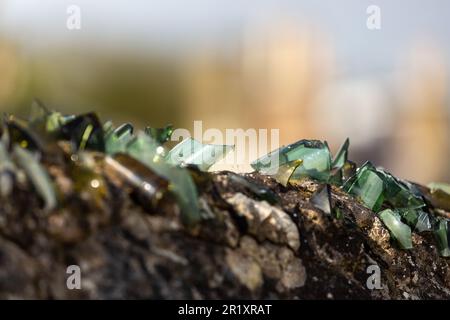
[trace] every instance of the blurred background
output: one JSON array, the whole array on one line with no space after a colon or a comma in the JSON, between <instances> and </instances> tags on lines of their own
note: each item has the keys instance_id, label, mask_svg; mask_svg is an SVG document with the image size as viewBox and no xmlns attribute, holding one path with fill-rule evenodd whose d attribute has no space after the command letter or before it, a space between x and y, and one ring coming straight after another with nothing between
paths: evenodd
<instances>
[{"instance_id":1,"label":"blurred background","mask_svg":"<svg viewBox=\"0 0 450 320\"><path fill-rule=\"evenodd\" d=\"M251 128L280 129L280 144L287 144L303 138L325 139L334 152L347 136L351 139L350 157L360 164L367 159L399 176L422 183L450 180L450 109L449 105L450 39L450 2L446 0L340 0L248 0L244 1L208 0L127 0L0 0L0 111L26 115L35 96L51 108L67 112L97 111L103 120L135 122L139 125L162 126L170 122L177 127L192 129L194 120L203 120L203 128ZM67 29L67 9L71 4L80 7L81 29ZM370 15L366 11L371 4L380 7L381 29L371 30L365 24Z\"/></svg>"}]
</instances>

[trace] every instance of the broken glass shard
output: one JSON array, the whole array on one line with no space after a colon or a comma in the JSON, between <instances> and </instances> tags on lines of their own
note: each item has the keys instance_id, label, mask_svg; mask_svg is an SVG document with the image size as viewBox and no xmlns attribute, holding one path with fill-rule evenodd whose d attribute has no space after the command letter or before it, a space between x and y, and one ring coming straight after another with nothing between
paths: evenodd
<instances>
[{"instance_id":1,"label":"broken glass shard","mask_svg":"<svg viewBox=\"0 0 450 320\"><path fill-rule=\"evenodd\" d=\"M350 142L349 143L349 138L347 138L344 143L339 150L336 155L332 163L332 168L342 168L345 164L347 162L348 154L348 149Z\"/></svg>"},{"instance_id":2,"label":"broken glass shard","mask_svg":"<svg viewBox=\"0 0 450 320\"><path fill-rule=\"evenodd\" d=\"M294 160L292 161L287 163L283 165L278 168L278 172L272 176L274 179L281 184L286 187L294 172L303 161L301 160Z\"/></svg>"},{"instance_id":3,"label":"broken glass shard","mask_svg":"<svg viewBox=\"0 0 450 320\"><path fill-rule=\"evenodd\" d=\"M3 142L4 141L0 141L0 195L3 197L9 196L11 194L13 187L13 179L15 170L15 166L10 158L9 153L8 155L7 149Z\"/></svg>"},{"instance_id":4,"label":"broken glass shard","mask_svg":"<svg viewBox=\"0 0 450 320\"><path fill-rule=\"evenodd\" d=\"M450 252L448 240L449 240L449 236L448 219L438 218L438 220L436 228L434 232L437 244L437 247L441 256L446 257L450 257Z\"/></svg>"},{"instance_id":5,"label":"broken glass shard","mask_svg":"<svg viewBox=\"0 0 450 320\"><path fill-rule=\"evenodd\" d=\"M163 128L157 128L147 127L145 128L145 132L158 142L160 144L167 142L170 138L174 130L172 125L168 125Z\"/></svg>"},{"instance_id":6,"label":"broken glass shard","mask_svg":"<svg viewBox=\"0 0 450 320\"><path fill-rule=\"evenodd\" d=\"M358 170L356 174L344 187L347 192L359 198L366 206L374 211L378 211L381 207L384 200L384 185L383 181L377 173L375 168L369 161L360 168Z\"/></svg>"},{"instance_id":7,"label":"broken glass shard","mask_svg":"<svg viewBox=\"0 0 450 320\"><path fill-rule=\"evenodd\" d=\"M162 147L157 144L151 137L141 131L138 135L140 140L136 142L132 149L129 148L128 151L133 157L142 162L161 176L169 181L169 190L175 197L181 212L181 218L184 224L191 226L195 225L201 218L201 216L198 204L198 195L196 187L192 178L188 171L184 168L174 166L165 162L165 158L158 157L157 149ZM150 140L152 146L148 146Z\"/></svg>"},{"instance_id":8,"label":"broken glass shard","mask_svg":"<svg viewBox=\"0 0 450 320\"><path fill-rule=\"evenodd\" d=\"M401 218L399 214L390 209L387 209L379 213L380 218L386 227L389 231L391 236L402 249L412 249L412 241L411 228L407 225L401 222Z\"/></svg>"},{"instance_id":9,"label":"broken glass shard","mask_svg":"<svg viewBox=\"0 0 450 320\"><path fill-rule=\"evenodd\" d=\"M120 126L114 130L111 130L110 133L105 135L105 152L112 155L116 153L122 152L126 152L128 146L133 139L133 126L127 123Z\"/></svg>"},{"instance_id":10,"label":"broken glass shard","mask_svg":"<svg viewBox=\"0 0 450 320\"><path fill-rule=\"evenodd\" d=\"M45 205L46 212L55 208L57 203L55 191L51 180L46 170L40 163L36 158L33 153L16 145L15 145L13 149L13 154L18 164L26 173L32 184L37 192L41 197L44 201Z\"/></svg>"},{"instance_id":11,"label":"broken glass shard","mask_svg":"<svg viewBox=\"0 0 450 320\"><path fill-rule=\"evenodd\" d=\"M191 138L187 138L178 144L169 151L166 158L167 162L174 165L191 164L197 165L200 170L206 171L215 163L226 156L226 154L232 150L235 147L230 145L225 145L203 144Z\"/></svg>"},{"instance_id":12,"label":"broken glass shard","mask_svg":"<svg viewBox=\"0 0 450 320\"><path fill-rule=\"evenodd\" d=\"M331 158L329 150L326 144L316 140L300 140L300 141L273 151L267 155L260 158L251 164L254 169L264 174L273 174L277 172L278 168L294 160L302 160L302 164L298 166L292 175L292 178L298 179L304 177L310 177L322 181L327 181L331 167Z\"/></svg>"},{"instance_id":13,"label":"broken glass shard","mask_svg":"<svg viewBox=\"0 0 450 320\"><path fill-rule=\"evenodd\" d=\"M34 131L27 127L15 118L11 117L5 122L6 126L8 135L9 143L9 148L12 149L14 144L16 144L25 149L32 151L42 151L44 147L43 148L43 144Z\"/></svg>"},{"instance_id":14,"label":"broken glass shard","mask_svg":"<svg viewBox=\"0 0 450 320\"><path fill-rule=\"evenodd\" d=\"M381 178L383 179L385 187L385 198L388 203L397 208L410 208L417 209L426 206L421 197L418 197L408 189L408 187L399 180L394 177L389 173L381 169L376 169Z\"/></svg>"},{"instance_id":15,"label":"broken glass shard","mask_svg":"<svg viewBox=\"0 0 450 320\"><path fill-rule=\"evenodd\" d=\"M421 210L418 210L418 217L416 225L414 229L418 232L432 231L432 225L430 217L427 213Z\"/></svg>"},{"instance_id":16,"label":"broken glass shard","mask_svg":"<svg viewBox=\"0 0 450 320\"><path fill-rule=\"evenodd\" d=\"M198 195L196 187L190 174L186 169L170 165L161 161L153 162L148 165L159 174L169 180L169 189L175 197L181 212L181 218L184 224L188 226L193 226L201 219L201 215L198 204Z\"/></svg>"},{"instance_id":17,"label":"broken glass shard","mask_svg":"<svg viewBox=\"0 0 450 320\"><path fill-rule=\"evenodd\" d=\"M324 184L326 185L321 186L313 195L310 200L310 203L325 213L329 215L331 215L332 210L331 201L331 189L329 184Z\"/></svg>"},{"instance_id":18,"label":"broken glass shard","mask_svg":"<svg viewBox=\"0 0 450 320\"><path fill-rule=\"evenodd\" d=\"M71 141L77 149L82 150L86 149L104 152L104 139L103 128L96 114L92 113L89 113L77 116L63 125L61 127L60 133L62 138Z\"/></svg>"},{"instance_id":19,"label":"broken glass shard","mask_svg":"<svg viewBox=\"0 0 450 320\"><path fill-rule=\"evenodd\" d=\"M130 155L146 164L153 162L158 155L158 149L160 146L149 136L142 131L138 131L136 135L133 136L131 140L127 143L126 148L126 153L130 154Z\"/></svg>"},{"instance_id":20,"label":"broken glass shard","mask_svg":"<svg viewBox=\"0 0 450 320\"><path fill-rule=\"evenodd\" d=\"M395 210L401 217L404 222L410 226L413 230L418 232L431 231L432 226L429 215L425 212L419 209L405 208L407 209L397 209Z\"/></svg>"},{"instance_id":21,"label":"broken glass shard","mask_svg":"<svg viewBox=\"0 0 450 320\"><path fill-rule=\"evenodd\" d=\"M340 168L332 168L329 174L329 178L328 183L339 186L342 184L342 179L343 181L342 174L342 169Z\"/></svg>"}]
</instances>

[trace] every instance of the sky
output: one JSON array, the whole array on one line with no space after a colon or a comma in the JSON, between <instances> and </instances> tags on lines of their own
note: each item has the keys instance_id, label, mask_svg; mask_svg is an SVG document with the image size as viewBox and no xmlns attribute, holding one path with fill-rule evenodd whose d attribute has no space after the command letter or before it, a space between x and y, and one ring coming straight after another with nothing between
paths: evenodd
<instances>
[{"instance_id":1,"label":"sky","mask_svg":"<svg viewBox=\"0 0 450 320\"><path fill-rule=\"evenodd\" d=\"M35 49L51 47L60 44L82 45L87 41L109 48L128 46L145 50L155 48L176 52L183 52L202 45L225 46L239 45L245 29L260 24L264 24L277 19L288 18L300 25L311 24L328 34L336 50L338 61L349 68L354 73L363 73L388 70L397 63L403 52L420 40L432 43L442 49L445 55L450 58L450 1L444 0L339 0L245 0L241 1L217 0L67 0L0 0L0 32L22 43L25 48ZM69 31L66 27L67 14L66 10L69 5L78 5L81 10L81 30ZM367 15L366 10L369 5L378 5L381 10L381 30L369 30L366 26Z\"/></svg>"}]
</instances>

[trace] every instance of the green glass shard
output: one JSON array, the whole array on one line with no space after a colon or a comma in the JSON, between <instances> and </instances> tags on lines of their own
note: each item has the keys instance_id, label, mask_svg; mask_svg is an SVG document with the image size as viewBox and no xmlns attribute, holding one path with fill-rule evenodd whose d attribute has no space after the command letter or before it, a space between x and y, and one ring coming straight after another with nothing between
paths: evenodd
<instances>
[{"instance_id":1,"label":"green glass shard","mask_svg":"<svg viewBox=\"0 0 450 320\"><path fill-rule=\"evenodd\" d=\"M193 226L202 219L198 204L198 195L197 190L192 178L186 169L170 165L161 161L157 161L155 162L148 162L147 165L160 175L169 180L169 189L174 195L180 208L182 221L186 226Z\"/></svg>"},{"instance_id":2,"label":"green glass shard","mask_svg":"<svg viewBox=\"0 0 450 320\"><path fill-rule=\"evenodd\" d=\"M46 170L45 169L31 152L16 145L15 145L13 149L13 154L18 164L26 173L32 184L38 193L44 201L45 205L45 210L51 210L55 208L57 203L56 196L52 182Z\"/></svg>"},{"instance_id":3,"label":"green glass shard","mask_svg":"<svg viewBox=\"0 0 450 320\"><path fill-rule=\"evenodd\" d=\"M380 218L389 231L392 238L394 239L401 249L412 249L412 241L411 228L407 225L401 222L401 218L399 214L390 209L386 209L378 214Z\"/></svg>"},{"instance_id":4,"label":"green glass shard","mask_svg":"<svg viewBox=\"0 0 450 320\"><path fill-rule=\"evenodd\" d=\"M134 138L133 133L133 126L127 123L120 126L114 130L110 130L110 133L105 135L105 153L113 155L113 154L122 152L126 152L128 146L133 139Z\"/></svg>"},{"instance_id":5,"label":"green glass shard","mask_svg":"<svg viewBox=\"0 0 450 320\"><path fill-rule=\"evenodd\" d=\"M431 220L429 214L421 210L418 210L418 217L416 225L414 229L415 230L418 232L432 231L432 225Z\"/></svg>"},{"instance_id":6,"label":"green glass shard","mask_svg":"<svg viewBox=\"0 0 450 320\"><path fill-rule=\"evenodd\" d=\"M156 141L142 131L138 131L126 145L126 152L135 158L145 163L145 164L152 163L158 155L159 149L157 148L161 148Z\"/></svg>"},{"instance_id":7,"label":"green glass shard","mask_svg":"<svg viewBox=\"0 0 450 320\"><path fill-rule=\"evenodd\" d=\"M170 164L165 162L165 158L159 156L158 150L162 147L148 135L143 132L138 132L136 139L132 142L127 150L129 154L146 165L155 172L169 181L169 190L175 197L181 212L182 221L188 226L193 226L201 219L201 215L198 205L198 195L196 187L191 176L187 170Z\"/></svg>"},{"instance_id":8,"label":"green glass shard","mask_svg":"<svg viewBox=\"0 0 450 320\"><path fill-rule=\"evenodd\" d=\"M103 128L96 114L92 113L89 113L80 115L66 122L59 131L61 138L71 141L78 149L82 150L86 149L104 152L105 147L104 144L104 137Z\"/></svg>"},{"instance_id":9,"label":"green glass shard","mask_svg":"<svg viewBox=\"0 0 450 320\"><path fill-rule=\"evenodd\" d=\"M374 211L378 211L381 207L384 200L384 185L383 181L377 173L375 168L369 161L360 168L358 170L355 176L348 181L344 188L347 192L359 198L366 206Z\"/></svg>"},{"instance_id":10,"label":"green glass shard","mask_svg":"<svg viewBox=\"0 0 450 320\"><path fill-rule=\"evenodd\" d=\"M11 117L6 121L7 135L8 133L9 148L12 148L14 144L16 144L23 148L27 149L31 151L40 151L44 149L43 144L36 134L32 129L27 127L26 124L15 118Z\"/></svg>"},{"instance_id":11,"label":"green glass shard","mask_svg":"<svg viewBox=\"0 0 450 320\"><path fill-rule=\"evenodd\" d=\"M416 210L412 209L397 209L396 212L401 216L402 220L412 228L416 228L415 227L418 221L418 214Z\"/></svg>"},{"instance_id":12,"label":"green glass shard","mask_svg":"<svg viewBox=\"0 0 450 320\"><path fill-rule=\"evenodd\" d=\"M45 128L47 132L51 133L56 131L60 129L61 125L65 122L64 118L61 113L57 112L53 112L53 113L48 114L46 118Z\"/></svg>"},{"instance_id":13,"label":"green glass shard","mask_svg":"<svg viewBox=\"0 0 450 320\"><path fill-rule=\"evenodd\" d=\"M404 222L411 227L413 231L422 232L427 231L431 231L432 226L429 215L425 212L419 209L406 208L406 209L403 208L394 210L401 216L403 222Z\"/></svg>"},{"instance_id":14,"label":"green glass shard","mask_svg":"<svg viewBox=\"0 0 450 320\"><path fill-rule=\"evenodd\" d=\"M450 257L450 252L448 240L449 236L448 219L438 218L438 221L434 233L437 244L437 247L439 252L441 256L446 257Z\"/></svg>"},{"instance_id":15,"label":"green glass shard","mask_svg":"<svg viewBox=\"0 0 450 320\"><path fill-rule=\"evenodd\" d=\"M108 121L104 123L102 129L103 127L103 132L105 137L106 137L113 132L114 128L114 126L112 122L113 121Z\"/></svg>"},{"instance_id":16,"label":"green glass shard","mask_svg":"<svg viewBox=\"0 0 450 320\"><path fill-rule=\"evenodd\" d=\"M7 149L3 142L0 139L0 195L3 197L9 196L11 194L13 187L13 175L15 171L15 166L12 161L7 151Z\"/></svg>"},{"instance_id":17,"label":"green glass shard","mask_svg":"<svg viewBox=\"0 0 450 320\"><path fill-rule=\"evenodd\" d=\"M116 128L113 132L113 134L119 137L126 136L130 136L133 134L134 128L130 123L125 123L120 126Z\"/></svg>"},{"instance_id":18,"label":"green glass shard","mask_svg":"<svg viewBox=\"0 0 450 320\"><path fill-rule=\"evenodd\" d=\"M310 177L319 181L328 181L329 177L329 172L331 165L331 161L330 154L328 148L318 149L310 149L305 148L303 155L300 159L304 162L293 172L292 178Z\"/></svg>"},{"instance_id":19,"label":"green glass shard","mask_svg":"<svg viewBox=\"0 0 450 320\"><path fill-rule=\"evenodd\" d=\"M191 138L189 138L184 140L172 148L168 153L166 157L167 162L174 165L190 164L194 164L198 166L200 170L206 171L215 163L226 156L226 154L232 150L235 146L227 145L223 145L203 144Z\"/></svg>"},{"instance_id":20,"label":"green glass shard","mask_svg":"<svg viewBox=\"0 0 450 320\"><path fill-rule=\"evenodd\" d=\"M170 138L174 130L172 125L168 125L163 128L157 128L147 127L145 128L145 132L158 142L160 144L167 142Z\"/></svg>"},{"instance_id":21,"label":"green glass shard","mask_svg":"<svg viewBox=\"0 0 450 320\"><path fill-rule=\"evenodd\" d=\"M61 126L66 118L59 112L50 111L42 102L37 99L35 99L32 104L31 109L28 125L34 129L43 133L52 133L60 129Z\"/></svg>"},{"instance_id":22,"label":"green glass shard","mask_svg":"<svg viewBox=\"0 0 450 320\"><path fill-rule=\"evenodd\" d=\"M417 209L426 206L421 197L418 197L408 189L408 187L399 180L394 177L389 173L381 169L376 169L379 176L383 179L385 187L385 200L389 203L394 207L399 208L408 208Z\"/></svg>"},{"instance_id":23,"label":"green glass shard","mask_svg":"<svg viewBox=\"0 0 450 320\"><path fill-rule=\"evenodd\" d=\"M331 167L331 158L329 150L326 144L316 140L300 140L300 141L273 151L267 155L260 158L251 164L254 169L264 174L273 174L277 172L279 168L288 163L295 160L302 160L302 164L296 169L292 175L292 178L298 179L304 177L310 177L322 181L327 181Z\"/></svg>"},{"instance_id":24,"label":"green glass shard","mask_svg":"<svg viewBox=\"0 0 450 320\"><path fill-rule=\"evenodd\" d=\"M313 195L310 200L310 203L315 207L319 209L325 213L329 215L331 215L332 211L331 200L331 189L329 184L324 184L326 185L321 186Z\"/></svg>"},{"instance_id":25,"label":"green glass shard","mask_svg":"<svg viewBox=\"0 0 450 320\"><path fill-rule=\"evenodd\" d=\"M8 153L7 148L4 143L4 142L0 140L0 171L3 170L12 170L14 167L14 165L10 158L10 157Z\"/></svg>"},{"instance_id":26,"label":"green glass shard","mask_svg":"<svg viewBox=\"0 0 450 320\"><path fill-rule=\"evenodd\" d=\"M339 150L336 155L332 163L332 168L342 168L345 164L347 162L348 154L349 143L350 144L349 138L347 138L344 143Z\"/></svg>"},{"instance_id":27,"label":"green glass shard","mask_svg":"<svg viewBox=\"0 0 450 320\"><path fill-rule=\"evenodd\" d=\"M332 168L329 174L329 178L328 183L338 186L340 186L342 183L343 178L342 177L342 169L340 168Z\"/></svg>"},{"instance_id":28,"label":"green glass shard","mask_svg":"<svg viewBox=\"0 0 450 320\"><path fill-rule=\"evenodd\" d=\"M294 172L302 163L304 161L300 160L294 160L292 161L287 163L283 165L278 168L278 172L272 176L274 179L281 184L286 187Z\"/></svg>"}]
</instances>

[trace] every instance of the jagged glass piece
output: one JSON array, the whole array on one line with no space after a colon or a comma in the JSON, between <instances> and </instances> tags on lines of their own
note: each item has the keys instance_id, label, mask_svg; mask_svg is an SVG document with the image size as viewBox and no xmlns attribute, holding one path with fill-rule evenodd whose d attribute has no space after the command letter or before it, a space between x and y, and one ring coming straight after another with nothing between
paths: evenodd
<instances>
[{"instance_id":1,"label":"jagged glass piece","mask_svg":"<svg viewBox=\"0 0 450 320\"><path fill-rule=\"evenodd\" d=\"M134 127L130 124L126 123L113 130L106 128L110 132L105 135L105 153L113 155L113 154L121 152L126 152L128 146L133 139L134 138L133 133ZM105 126L104 129L105 131Z\"/></svg>"},{"instance_id":2,"label":"jagged glass piece","mask_svg":"<svg viewBox=\"0 0 450 320\"><path fill-rule=\"evenodd\" d=\"M302 164L294 171L291 178L296 179L304 177L310 177L322 181L327 181L329 176L329 171L331 168L331 158L329 150L326 144L316 140L301 140L295 143L278 149L258 159L250 165L254 168L254 169L264 174L273 174L277 172L278 168L294 160L302 160Z\"/></svg>"},{"instance_id":3,"label":"jagged glass piece","mask_svg":"<svg viewBox=\"0 0 450 320\"><path fill-rule=\"evenodd\" d=\"M96 114L94 113L89 113L77 116L69 120L61 126L59 133L63 139L70 140L78 150L82 150L86 149L104 152L105 147L104 144L104 135L103 128Z\"/></svg>"},{"instance_id":4,"label":"jagged glass piece","mask_svg":"<svg viewBox=\"0 0 450 320\"><path fill-rule=\"evenodd\" d=\"M400 248L405 249L412 249L412 241L411 228L407 225L401 222L401 218L399 214L390 209L387 209L379 213L380 218L389 231L392 238L396 241Z\"/></svg>"},{"instance_id":5,"label":"jagged glass piece","mask_svg":"<svg viewBox=\"0 0 450 320\"><path fill-rule=\"evenodd\" d=\"M158 157L159 146L150 136L146 135L143 131L139 131L126 145L126 152L135 158L142 161L147 164L148 163L153 162L155 157Z\"/></svg>"},{"instance_id":6,"label":"jagged glass piece","mask_svg":"<svg viewBox=\"0 0 450 320\"><path fill-rule=\"evenodd\" d=\"M106 121L103 125L103 129L104 135L105 137L112 133L114 130L114 126L112 121Z\"/></svg>"},{"instance_id":7,"label":"jagged glass piece","mask_svg":"<svg viewBox=\"0 0 450 320\"><path fill-rule=\"evenodd\" d=\"M225 145L203 144L191 138L187 138L178 144L169 151L166 157L167 162L174 165L191 164L197 165L200 170L206 171L214 164L221 159L225 157L227 153L235 147L230 145Z\"/></svg>"},{"instance_id":8,"label":"jagged glass piece","mask_svg":"<svg viewBox=\"0 0 450 320\"><path fill-rule=\"evenodd\" d=\"M441 256L446 257L450 257L450 252L448 240L450 238L449 235L448 220L443 218L438 218L438 220L436 228L434 232L437 244L437 247Z\"/></svg>"},{"instance_id":9,"label":"jagged glass piece","mask_svg":"<svg viewBox=\"0 0 450 320\"><path fill-rule=\"evenodd\" d=\"M416 196L414 193L409 190L407 185L402 182L394 177L389 173L381 169L376 169L378 173L382 178L384 182L385 186L385 200L389 203L394 207L399 208L407 208L416 209L421 208L425 206L425 204L421 197Z\"/></svg>"},{"instance_id":10,"label":"jagged glass piece","mask_svg":"<svg viewBox=\"0 0 450 320\"><path fill-rule=\"evenodd\" d=\"M201 220L201 215L198 204L198 195L196 187L191 176L186 169L170 165L161 161L156 161L147 164L151 168L159 174L169 180L169 189L175 196L181 212L181 217L184 224L191 227Z\"/></svg>"},{"instance_id":11,"label":"jagged glass piece","mask_svg":"<svg viewBox=\"0 0 450 320\"><path fill-rule=\"evenodd\" d=\"M0 140L0 196L5 197L10 195L13 189L13 177L15 170L15 166L12 161L9 155L6 147L3 141Z\"/></svg>"},{"instance_id":12,"label":"jagged glass piece","mask_svg":"<svg viewBox=\"0 0 450 320\"><path fill-rule=\"evenodd\" d=\"M329 215L331 215L332 210L331 201L331 189L329 184L325 184L316 191L313 195L310 200L310 203L325 213Z\"/></svg>"},{"instance_id":13,"label":"jagged glass piece","mask_svg":"<svg viewBox=\"0 0 450 320\"><path fill-rule=\"evenodd\" d=\"M418 220L418 216L417 212L413 209L399 209L397 211L401 217L403 221L407 224L412 228L414 228L416 225Z\"/></svg>"},{"instance_id":14,"label":"jagged glass piece","mask_svg":"<svg viewBox=\"0 0 450 320\"><path fill-rule=\"evenodd\" d=\"M272 176L274 179L281 184L286 187L294 172L302 163L304 161L300 160L294 160L283 165L278 168L278 172Z\"/></svg>"},{"instance_id":15,"label":"jagged glass piece","mask_svg":"<svg viewBox=\"0 0 450 320\"><path fill-rule=\"evenodd\" d=\"M418 216L416 225L414 229L418 232L431 231L432 229L432 225L430 217L427 213L421 210L418 210Z\"/></svg>"},{"instance_id":16,"label":"jagged glass piece","mask_svg":"<svg viewBox=\"0 0 450 320\"><path fill-rule=\"evenodd\" d=\"M370 162L366 162L362 167L358 169L356 175L350 179L344 188L347 192L359 198L366 206L374 211L378 211L381 207L384 200L384 183L380 176L376 172L375 168Z\"/></svg>"},{"instance_id":17,"label":"jagged glass piece","mask_svg":"<svg viewBox=\"0 0 450 320\"><path fill-rule=\"evenodd\" d=\"M169 190L175 197L181 212L182 221L188 226L193 226L201 219L201 215L198 205L198 195L196 187L190 174L185 168L182 168L166 163L165 158L159 156L158 150L163 147L155 142L152 138L143 132L139 132L137 140L127 150L129 154L146 165L155 172L169 181Z\"/></svg>"},{"instance_id":18,"label":"jagged glass piece","mask_svg":"<svg viewBox=\"0 0 450 320\"><path fill-rule=\"evenodd\" d=\"M342 176L342 172L341 168L334 168L329 172L329 176L328 183L333 184L339 186L342 184L342 180L343 180Z\"/></svg>"},{"instance_id":19,"label":"jagged glass piece","mask_svg":"<svg viewBox=\"0 0 450 320\"><path fill-rule=\"evenodd\" d=\"M347 138L344 143L339 150L336 155L332 163L332 168L342 168L345 164L347 162L348 154L349 143L350 144L349 138Z\"/></svg>"},{"instance_id":20,"label":"jagged glass piece","mask_svg":"<svg viewBox=\"0 0 450 320\"><path fill-rule=\"evenodd\" d=\"M37 192L41 197L44 201L45 205L46 212L55 208L57 204L56 194L51 180L46 170L40 163L36 158L33 153L16 145L13 148L13 154L18 164L26 173L32 184Z\"/></svg>"},{"instance_id":21,"label":"jagged glass piece","mask_svg":"<svg viewBox=\"0 0 450 320\"><path fill-rule=\"evenodd\" d=\"M408 209L398 209L394 211L398 212L404 222L410 226L413 230L418 232L431 231L432 229L432 224L429 215L425 212L419 209L406 208Z\"/></svg>"},{"instance_id":22,"label":"jagged glass piece","mask_svg":"<svg viewBox=\"0 0 450 320\"><path fill-rule=\"evenodd\" d=\"M5 141L8 141L9 148L13 148L13 145L16 144L25 149L32 151L42 151L44 148L43 144L41 140L33 130L27 126L25 122L21 120L11 116L5 120L5 125L7 129L7 139L5 136Z\"/></svg>"},{"instance_id":23,"label":"jagged glass piece","mask_svg":"<svg viewBox=\"0 0 450 320\"><path fill-rule=\"evenodd\" d=\"M174 130L172 125L168 125L163 128L158 128L146 127L145 129L145 133L149 135L160 144L163 144L169 140Z\"/></svg>"}]
</instances>

